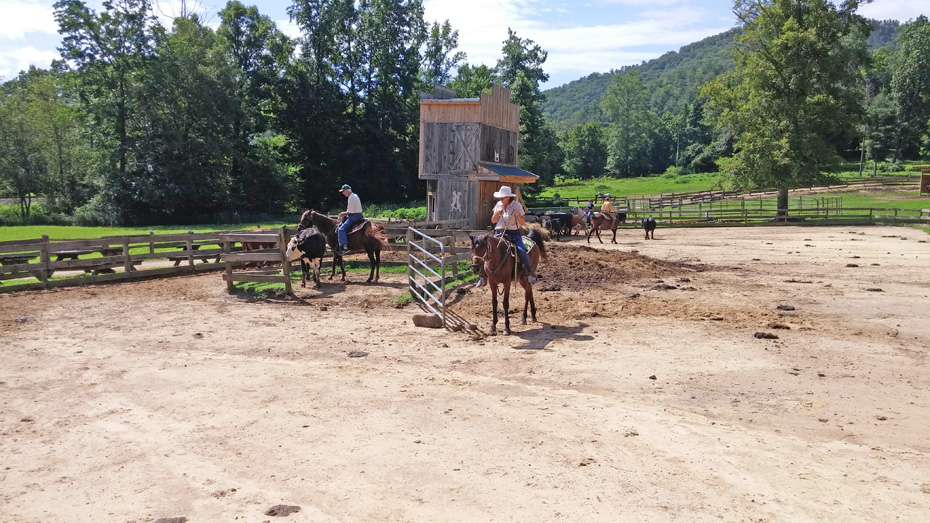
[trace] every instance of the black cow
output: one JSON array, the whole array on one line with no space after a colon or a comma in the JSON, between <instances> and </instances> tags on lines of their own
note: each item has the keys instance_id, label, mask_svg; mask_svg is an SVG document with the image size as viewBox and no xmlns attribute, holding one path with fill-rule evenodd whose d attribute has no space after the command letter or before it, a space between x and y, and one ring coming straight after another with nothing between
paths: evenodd
<instances>
[{"instance_id":1,"label":"black cow","mask_svg":"<svg viewBox=\"0 0 930 523\"><path fill-rule=\"evenodd\" d=\"M551 237L560 240L562 228L561 222L559 218L555 217L547 216L544 224L545 228L549 231Z\"/></svg>"},{"instance_id":2,"label":"black cow","mask_svg":"<svg viewBox=\"0 0 930 523\"><path fill-rule=\"evenodd\" d=\"M306 288L306 281L309 276L309 269L312 264L313 270L313 280L315 284L315 288L320 289L320 267L325 253L326 245L326 240L323 234L313 226L302 230L294 237L290 240L286 252L286 257L289 263L300 258L302 273L302 281L301 286Z\"/></svg>"},{"instance_id":3,"label":"black cow","mask_svg":"<svg viewBox=\"0 0 930 523\"><path fill-rule=\"evenodd\" d=\"M557 219L563 233L567 235L572 234L573 219L571 214L562 212L550 212L552 213L547 213L550 217L550 219Z\"/></svg>"},{"instance_id":4,"label":"black cow","mask_svg":"<svg viewBox=\"0 0 930 523\"><path fill-rule=\"evenodd\" d=\"M654 231L656 227L656 222L653 217L649 217L641 219L641 224L645 231L645 239L650 239L650 234L652 235L652 239L654 239Z\"/></svg>"}]
</instances>

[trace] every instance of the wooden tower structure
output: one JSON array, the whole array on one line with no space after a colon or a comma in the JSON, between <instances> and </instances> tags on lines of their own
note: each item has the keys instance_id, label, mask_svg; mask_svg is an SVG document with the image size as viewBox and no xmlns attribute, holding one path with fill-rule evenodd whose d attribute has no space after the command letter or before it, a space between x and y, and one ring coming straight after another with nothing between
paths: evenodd
<instances>
[{"instance_id":1,"label":"wooden tower structure","mask_svg":"<svg viewBox=\"0 0 930 523\"><path fill-rule=\"evenodd\" d=\"M453 220L464 220L466 227L481 229L490 226L491 211L496 202L492 195L503 185L510 185L519 197L519 184L536 182L538 176L518 168L519 107L510 102L510 90L495 85L491 93L482 93L480 98L456 98L454 89L438 86L432 94L422 94L420 102L420 127L419 178L427 181L427 219L432 221Z\"/></svg>"}]
</instances>

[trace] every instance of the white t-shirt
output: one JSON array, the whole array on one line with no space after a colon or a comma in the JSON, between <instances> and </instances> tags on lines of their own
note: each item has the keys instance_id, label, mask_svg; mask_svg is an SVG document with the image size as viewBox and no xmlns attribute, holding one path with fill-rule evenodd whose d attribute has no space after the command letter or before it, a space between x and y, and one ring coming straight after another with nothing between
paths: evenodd
<instances>
[{"instance_id":1,"label":"white t-shirt","mask_svg":"<svg viewBox=\"0 0 930 523\"><path fill-rule=\"evenodd\" d=\"M516 230L520 227L516 217L525 215L524 210L521 204L514 199L505 209L502 202L499 200L493 209L493 213L497 213L499 211L503 211L498 220L495 226L495 230Z\"/></svg>"},{"instance_id":2,"label":"white t-shirt","mask_svg":"<svg viewBox=\"0 0 930 523\"><path fill-rule=\"evenodd\" d=\"M353 192L348 196L347 212L351 214L362 213L362 207L359 196Z\"/></svg>"}]
</instances>

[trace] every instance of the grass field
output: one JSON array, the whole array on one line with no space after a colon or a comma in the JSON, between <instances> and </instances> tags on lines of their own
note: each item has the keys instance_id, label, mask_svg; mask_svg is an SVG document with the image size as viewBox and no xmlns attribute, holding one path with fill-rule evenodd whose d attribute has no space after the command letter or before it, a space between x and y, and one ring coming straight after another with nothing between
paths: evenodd
<instances>
[{"instance_id":1,"label":"grass field","mask_svg":"<svg viewBox=\"0 0 930 523\"><path fill-rule=\"evenodd\" d=\"M54 240L100 238L104 236L131 235L146 235L152 232L156 234L182 234L191 231L198 233L233 230L244 230L256 227L275 228L292 224L276 223L247 225L237 224L225 224L186 226L123 227L93 227L71 226L35 225L21 226L8 226L0 227L0 241L8 241L40 238L45 235Z\"/></svg>"},{"instance_id":2,"label":"grass field","mask_svg":"<svg viewBox=\"0 0 930 523\"><path fill-rule=\"evenodd\" d=\"M615 195L651 195L675 192L689 192L711 190L718 178L717 173L711 174L695 174L670 177L666 176L655 176L635 178L602 178L584 181L574 180L545 189L541 194L541 198L552 198L556 193L562 198L591 198L599 192Z\"/></svg>"}]
</instances>

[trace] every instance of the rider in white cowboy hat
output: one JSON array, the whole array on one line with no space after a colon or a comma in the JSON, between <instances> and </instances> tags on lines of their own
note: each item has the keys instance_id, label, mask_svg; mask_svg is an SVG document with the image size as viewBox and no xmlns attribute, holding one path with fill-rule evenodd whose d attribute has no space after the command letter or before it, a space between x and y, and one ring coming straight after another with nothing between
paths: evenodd
<instances>
[{"instance_id":1,"label":"rider in white cowboy hat","mask_svg":"<svg viewBox=\"0 0 930 523\"><path fill-rule=\"evenodd\" d=\"M514 244L521 262L529 274L528 281L532 284L536 284L537 280L532 273L531 265L519 229L525 222L525 213L521 204L517 202L510 186L501 186L500 190L492 195L500 200L493 209L491 221L495 224L495 235L504 236ZM485 282L485 278L481 277L475 287L481 287Z\"/></svg>"}]
</instances>

